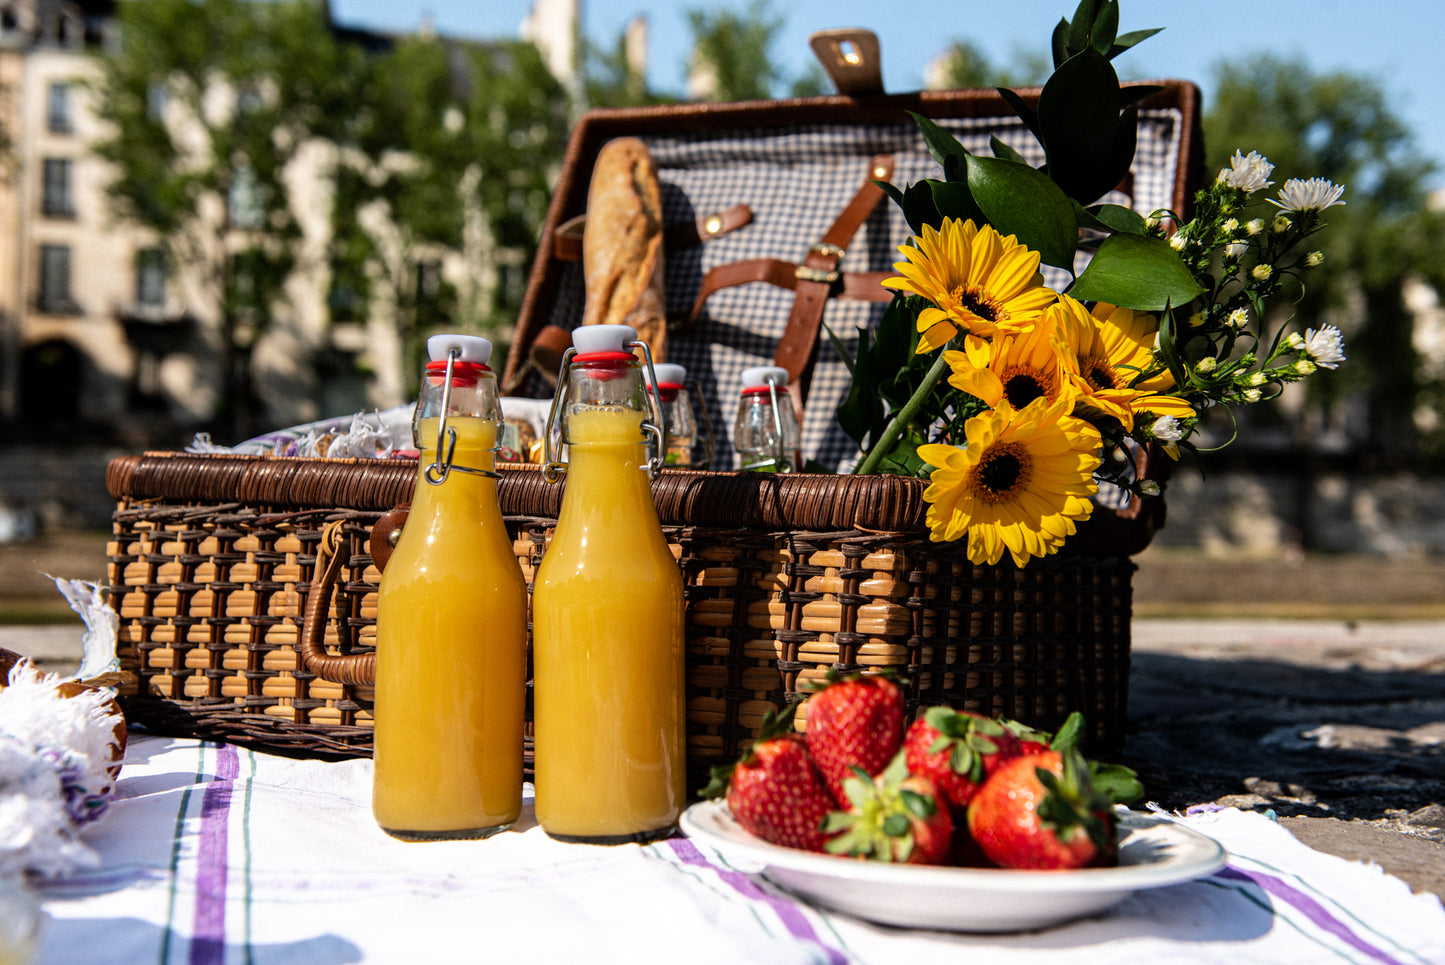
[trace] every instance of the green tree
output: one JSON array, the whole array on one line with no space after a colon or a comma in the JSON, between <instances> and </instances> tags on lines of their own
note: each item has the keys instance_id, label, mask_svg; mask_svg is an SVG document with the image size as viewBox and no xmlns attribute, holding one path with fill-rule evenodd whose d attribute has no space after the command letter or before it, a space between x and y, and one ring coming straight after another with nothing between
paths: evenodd
<instances>
[{"instance_id":1,"label":"green tree","mask_svg":"<svg viewBox=\"0 0 1445 965\"><path fill-rule=\"evenodd\" d=\"M122 44L101 55L96 110L108 131L94 148L116 171L108 193L114 216L153 231L174 265L185 265L201 283L218 313L221 413L227 432L243 438L255 430L256 402L250 363L253 348L271 323L288 279L297 268L301 231L286 176L302 150L316 139L337 137L350 114L345 105L362 64L359 52L335 43L317 5L303 0L259 4L238 0L153 0L119 5Z\"/></svg>"},{"instance_id":2,"label":"green tree","mask_svg":"<svg viewBox=\"0 0 1445 965\"><path fill-rule=\"evenodd\" d=\"M956 40L943 52L940 74L938 81L942 89L962 89L1033 86L1042 84L1049 74L1050 66L1047 56L1038 52L1016 52L1014 65L998 68L979 47L967 41Z\"/></svg>"},{"instance_id":3,"label":"green tree","mask_svg":"<svg viewBox=\"0 0 1445 965\"><path fill-rule=\"evenodd\" d=\"M1275 164L1276 188L1287 178L1321 177L1346 186L1345 204L1326 213L1330 227L1319 236L1326 261L1306 278L1307 292L1297 305L1285 306L1313 326L1332 321L1345 332L1350 361L1338 370L1309 380L1312 406L1325 410L1349 396L1363 396L1367 417L1366 456L1381 466L1413 465L1445 455L1445 434L1419 432L1414 415L1421 406L1440 405L1442 385L1425 377L1412 341L1414 317L1404 302L1407 280L1419 279L1440 289L1445 281L1445 214L1430 207L1428 193L1433 164L1418 153L1410 132L1391 109L1387 95L1372 79L1343 72L1316 73L1304 61L1265 56L1217 67L1213 102L1203 121L1211 171L1225 165L1235 149L1257 150ZM1305 418L1297 428L1306 446L1314 419ZM1269 218L1275 209L1261 203L1257 216Z\"/></svg>"},{"instance_id":4,"label":"green tree","mask_svg":"<svg viewBox=\"0 0 1445 965\"><path fill-rule=\"evenodd\" d=\"M785 20L773 15L768 0L751 0L745 12L739 13L727 10L712 11L689 9L685 11L694 40L694 69L700 68L711 72L713 81L711 99L719 102L771 98L787 79L769 52Z\"/></svg>"},{"instance_id":5,"label":"green tree","mask_svg":"<svg viewBox=\"0 0 1445 965\"><path fill-rule=\"evenodd\" d=\"M382 276L392 288L398 324L410 361L418 363L424 336L441 325L485 334L497 341L508 337L520 306L523 274L533 259L570 126L571 104L559 81L550 74L535 46L527 43L465 44L438 38L413 37L376 60L365 98L366 114L354 163L358 204L379 203L393 232L389 239L377 239L373 251ZM428 252L461 255L466 261L468 285L463 291L445 284L432 289L425 262ZM501 283L485 287L477 282L486 267L503 269Z\"/></svg>"}]
</instances>

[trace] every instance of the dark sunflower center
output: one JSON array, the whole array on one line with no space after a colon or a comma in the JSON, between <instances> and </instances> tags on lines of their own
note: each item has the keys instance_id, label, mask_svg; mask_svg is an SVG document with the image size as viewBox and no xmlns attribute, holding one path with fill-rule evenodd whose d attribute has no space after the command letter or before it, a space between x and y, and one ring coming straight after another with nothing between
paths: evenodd
<instances>
[{"instance_id":1,"label":"dark sunflower center","mask_svg":"<svg viewBox=\"0 0 1445 965\"><path fill-rule=\"evenodd\" d=\"M996 322L1001 314L1000 306L982 293L960 285L950 293L962 308L990 322Z\"/></svg>"},{"instance_id":2,"label":"dark sunflower center","mask_svg":"<svg viewBox=\"0 0 1445 965\"><path fill-rule=\"evenodd\" d=\"M1111 389L1119 387L1112 367L1104 360L1092 358L1080 361L1080 369L1086 380L1096 389Z\"/></svg>"},{"instance_id":3,"label":"dark sunflower center","mask_svg":"<svg viewBox=\"0 0 1445 965\"><path fill-rule=\"evenodd\" d=\"M994 447L984 454L974 473L974 495L988 502L1005 502L1015 497L1027 482L1030 463L1027 451L1017 444L1006 443Z\"/></svg>"},{"instance_id":4,"label":"dark sunflower center","mask_svg":"<svg viewBox=\"0 0 1445 965\"><path fill-rule=\"evenodd\" d=\"M1020 410L1036 399L1050 396L1052 387L1039 373L1030 371L1022 371L1006 375L1003 381L1005 398L1014 408Z\"/></svg>"}]
</instances>

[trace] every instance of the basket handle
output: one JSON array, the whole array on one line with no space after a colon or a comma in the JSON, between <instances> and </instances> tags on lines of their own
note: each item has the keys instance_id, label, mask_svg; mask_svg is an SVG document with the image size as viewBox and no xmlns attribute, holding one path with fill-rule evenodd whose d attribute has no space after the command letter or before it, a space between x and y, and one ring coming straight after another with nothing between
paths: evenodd
<instances>
[{"instance_id":1,"label":"basket handle","mask_svg":"<svg viewBox=\"0 0 1445 965\"><path fill-rule=\"evenodd\" d=\"M328 681L345 685L369 687L375 684L375 652L344 655L328 654L325 648L325 629L334 587L339 574L350 555L349 543L342 536L342 521L338 520L325 525L317 552L316 567L317 575L308 592L298 650L303 668L308 672Z\"/></svg>"}]
</instances>

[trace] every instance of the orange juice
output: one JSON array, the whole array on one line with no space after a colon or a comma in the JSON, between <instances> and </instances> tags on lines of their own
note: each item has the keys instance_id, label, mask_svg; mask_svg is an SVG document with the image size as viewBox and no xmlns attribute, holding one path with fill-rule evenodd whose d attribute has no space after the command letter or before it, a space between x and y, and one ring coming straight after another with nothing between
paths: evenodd
<instances>
[{"instance_id":1,"label":"orange juice","mask_svg":"<svg viewBox=\"0 0 1445 965\"><path fill-rule=\"evenodd\" d=\"M569 470L555 537L546 551L534 581L533 614L534 712L536 759L536 817L546 832L556 838L604 843L647 840L670 833L685 804L683 591L680 571L661 530L645 470L640 410L611 407L568 412Z\"/></svg>"},{"instance_id":2,"label":"orange juice","mask_svg":"<svg viewBox=\"0 0 1445 965\"><path fill-rule=\"evenodd\" d=\"M411 839L476 838L507 828L518 818L521 806L526 627L526 584L500 515L495 479L454 470L437 486L422 478L435 455L437 418L418 419L418 441L423 448L413 503L400 539L383 573L378 596L373 809L378 825L394 836ZM497 424L489 419L450 416L446 424L458 432L453 466L492 470Z\"/></svg>"}]
</instances>

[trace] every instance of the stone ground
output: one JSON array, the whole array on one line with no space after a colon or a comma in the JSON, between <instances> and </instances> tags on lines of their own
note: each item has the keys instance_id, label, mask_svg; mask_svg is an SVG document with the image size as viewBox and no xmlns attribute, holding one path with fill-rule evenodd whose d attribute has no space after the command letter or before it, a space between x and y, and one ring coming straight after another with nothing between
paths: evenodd
<instances>
[{"instance_id":1,"label":"stone ground","mask_svg":"<svg viewBox=\"0 0 1445 965\"><path fill-rule=\"evenodd\" d=\"M1150 550L1137 557L1129 734L1119 760L1137 769L1149 800L1171 810L1215 804L1273 813L1306 845L1352 860L1376 863L1420 891L1445 897L1445 559L1395 561L1356 557L1279 560L1214 560L1193 552ZM79 624L44 575L103 580L105 535L68 533L29 543L0 545L0 648L37 655L59 669L78 659Z\"/></svg>"}]
</instances>

